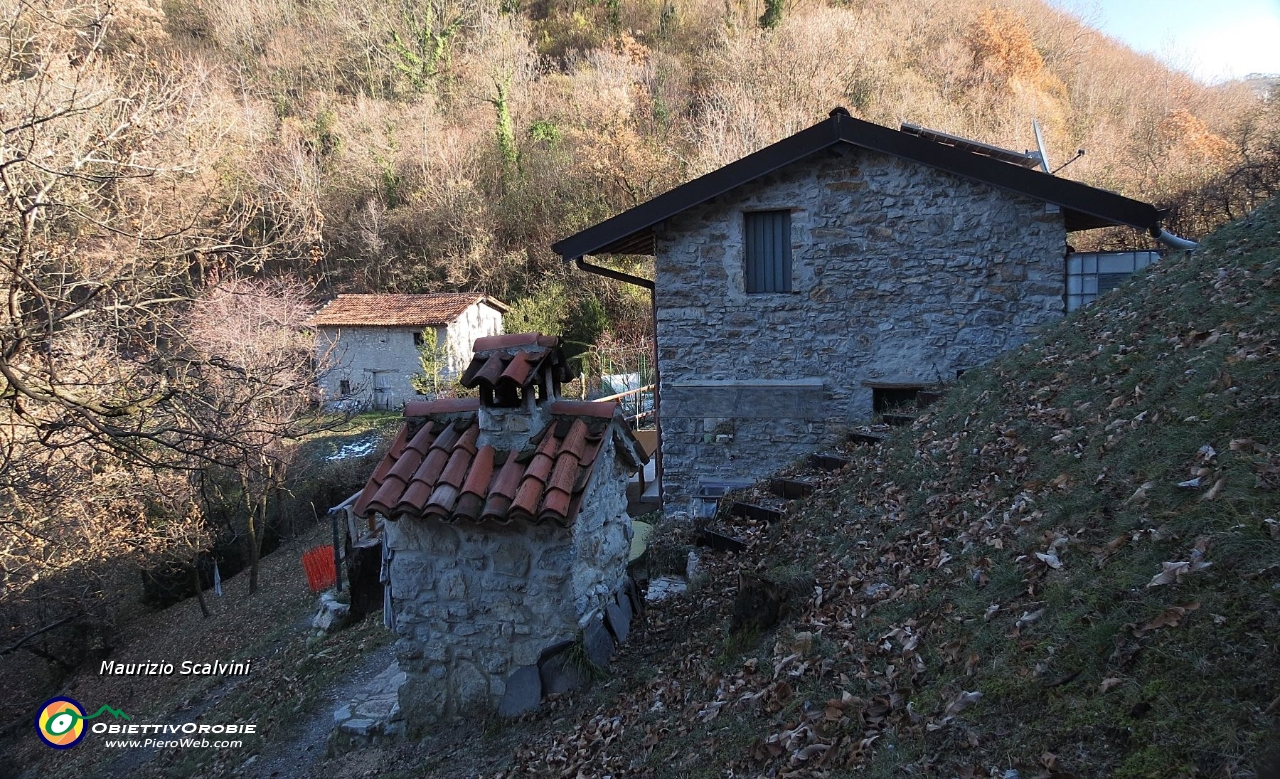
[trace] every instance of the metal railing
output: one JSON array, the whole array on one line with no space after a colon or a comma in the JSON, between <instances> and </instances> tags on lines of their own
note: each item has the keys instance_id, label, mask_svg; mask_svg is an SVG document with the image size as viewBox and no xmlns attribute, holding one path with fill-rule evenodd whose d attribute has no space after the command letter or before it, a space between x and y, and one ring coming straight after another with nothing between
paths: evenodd
<instances>
[{"instance_id":1,"label":"metal railing","mask_svg":"<svg viewBox=\"0 0 1280 779\"><path fill-rule=\"evenodd\" d=\"M622 405L626 420L638 427L641 420L654 415L655 407L653 397L656 390L656 384L650 384L639 388L598 398L596 402L617 401ZM645 398L647 397L649 401L646 408ZM634 398L629 404L627 401Z\"/></svg>"}]
</instances>

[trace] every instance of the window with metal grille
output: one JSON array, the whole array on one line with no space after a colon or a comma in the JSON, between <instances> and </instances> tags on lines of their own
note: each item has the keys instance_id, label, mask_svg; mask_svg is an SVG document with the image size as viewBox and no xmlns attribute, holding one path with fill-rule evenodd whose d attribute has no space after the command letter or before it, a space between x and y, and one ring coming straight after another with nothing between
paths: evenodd
<instances>
[{"instance_id":1,"label":"window with metal grille","mask_svg":"<svg viewBox=\"0 0 1280 779\"><path fill-rule=\"evenodd\" d=\"M784 293L792 291L792 271L790 210L747 212L744 217L745 290L748 293Z\"/></svg>"}]
</instances>

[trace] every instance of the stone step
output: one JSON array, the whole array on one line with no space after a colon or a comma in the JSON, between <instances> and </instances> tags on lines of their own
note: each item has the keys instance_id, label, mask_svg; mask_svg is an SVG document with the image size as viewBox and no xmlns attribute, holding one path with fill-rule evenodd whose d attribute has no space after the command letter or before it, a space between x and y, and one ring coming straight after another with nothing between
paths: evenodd
<instances>
[{"instance_id":1,"label":"stone step","mask_svg":"<svg viewBox=\"0 0 1280 779\"><path fill-rule=\"evenodd\" d=\"M716 551L733 552L741 552L747 548L746 543L738 539L710 530L703 529L695 538L695 543L700 546L706 546Z\"/></svg>"},{"instance_id":2,"label":"stone step","mask_svg":"<svg viewBox=\"0 0 1280 779\"><path fill-rule=\"evenodd\" d=\"M883 442L888 437L883 434L870 432L854 432L849 435L849 441L855 443L873 445Z\"/></svg>"},{"instance_id":3,"label":"stone step","mask_svg":"<svg viewBox=\"0 0 1280 779\"><path fill-rule=\"evenodd\" d=\"M813 484L800 480L785 478L774 478L769 480L769 490L775 495L788 500L806 497L812 494L816 488Z\"/></svg>"},{"instance_id":4,"label":"stone step","mask_svg":"<svg viewBox=\"0 0 1280 779\"><path fill-rule=\"evenodd\" d=\"M834 471L839 470L851 464L852 461L838 456L822 454L814 454L810 456L810 464L814 467L824 471Z\"/></svg>"},{"instance_id":5,"label":"stone step","mask_svg":"<svg viewBox=\"0 0 1280 779\"><path fill-rule=\"evenodd\" d=\"M910 426L917 418L916 414L902 413L883 413L880 418L887 424L898 427L905 426Z\"/></svg>"},{"instance_id":6,"label":"stone step","mask_svg":"<svg viewBox=\"0 0 1280 779\"><path fill-rule=\"evenodd\" d=\"M730 515L771 523L779 521L783 518L783 512L773 509L758 505L734 501L730 507Z\"/></svg>"}]
</instances>

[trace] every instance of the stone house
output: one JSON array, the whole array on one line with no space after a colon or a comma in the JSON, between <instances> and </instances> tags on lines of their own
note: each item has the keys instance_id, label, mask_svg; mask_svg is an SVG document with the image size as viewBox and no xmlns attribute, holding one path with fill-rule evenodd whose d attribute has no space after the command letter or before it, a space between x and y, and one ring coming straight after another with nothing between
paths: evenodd
<instances>
[{"instance_id":1,"label":"stone house","mask_svg":"<svg viewBox=\"0 0 1280 779\"><path fill-rule=\"evenodd\" d=\"M552 249L584 270L649 288L654 300L661 480L664 504L684 508L705 488L760 478L792 459L813 451L849 425L866 422L880 409L1015 347L1066 311L1070 232L1120 225L1159 233L1160 212L1148 204L1052 175L1039 154L1015 152L907 125L899 131L861 121L836 108L827 120L559 242ZM586 262L587 255L654 255L655 279L645 279ZM1072 290L1099 289L1076 268Z\"/></svg>"},{"instance_id":2,"label":"stone house","mask_svg":"<svg viewBox=\"0 0 1280 779\"><path fill-rule=\"evenodd\" d=\"M446 353L447 376L454 377L466 366L474 339L503 332L502 316L508 307L493 298L477 293L435 293L431 294L341 294L315 314L308 324L316 331L316 359L320 389L326 402L350 401L363 408L391 409L421 398L409 380L421 371L418 348L426 328L435 329L437 346Z\"/></svg>"},{"instance_id":3,"label":"stone house","mask_svg":"<svg viewBox=\"0 0 1280 779\"><path fill-rule=\"evenodd\" d=\"M556 338L529 333L477 339L473 359L461 377L462 386L479 390L480 398L409 402L404 409L405 425L353 504L356 516L383 516L392 627L398 635L397 660L406 677L398 696L410 736L435 721L478 709L515 715L536 705L543 692L564 691L565 650L580 642L596 663L606 664L614 641L624 640L638 596L626 571L633 531L626 510L626 481L646 460L615 402L585 402L559 399L560 383L573 377Z\"/></svg>"}]
</instances>

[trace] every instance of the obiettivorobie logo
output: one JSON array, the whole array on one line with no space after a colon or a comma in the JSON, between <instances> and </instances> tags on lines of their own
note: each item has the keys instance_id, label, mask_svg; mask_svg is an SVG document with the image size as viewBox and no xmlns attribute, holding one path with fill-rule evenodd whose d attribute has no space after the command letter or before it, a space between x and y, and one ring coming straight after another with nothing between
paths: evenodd
<instances>
[{"instance_id":1,"label":"obiettivorobie logo","mask_svg":"<svg viewBox=\"0 0 1280 779\"><path fill-rule=\"evenodd\" d=\"M107 712L118 719L130 720L129 715L108 705L103 705L94 714L86 715L82 706L76 700L66 697L54 697L45 702L35 718L35 727L40 738L49 746L56 749L68 749L83 739L86 730L84 722Z\"/></svg>"}]
</instances>

